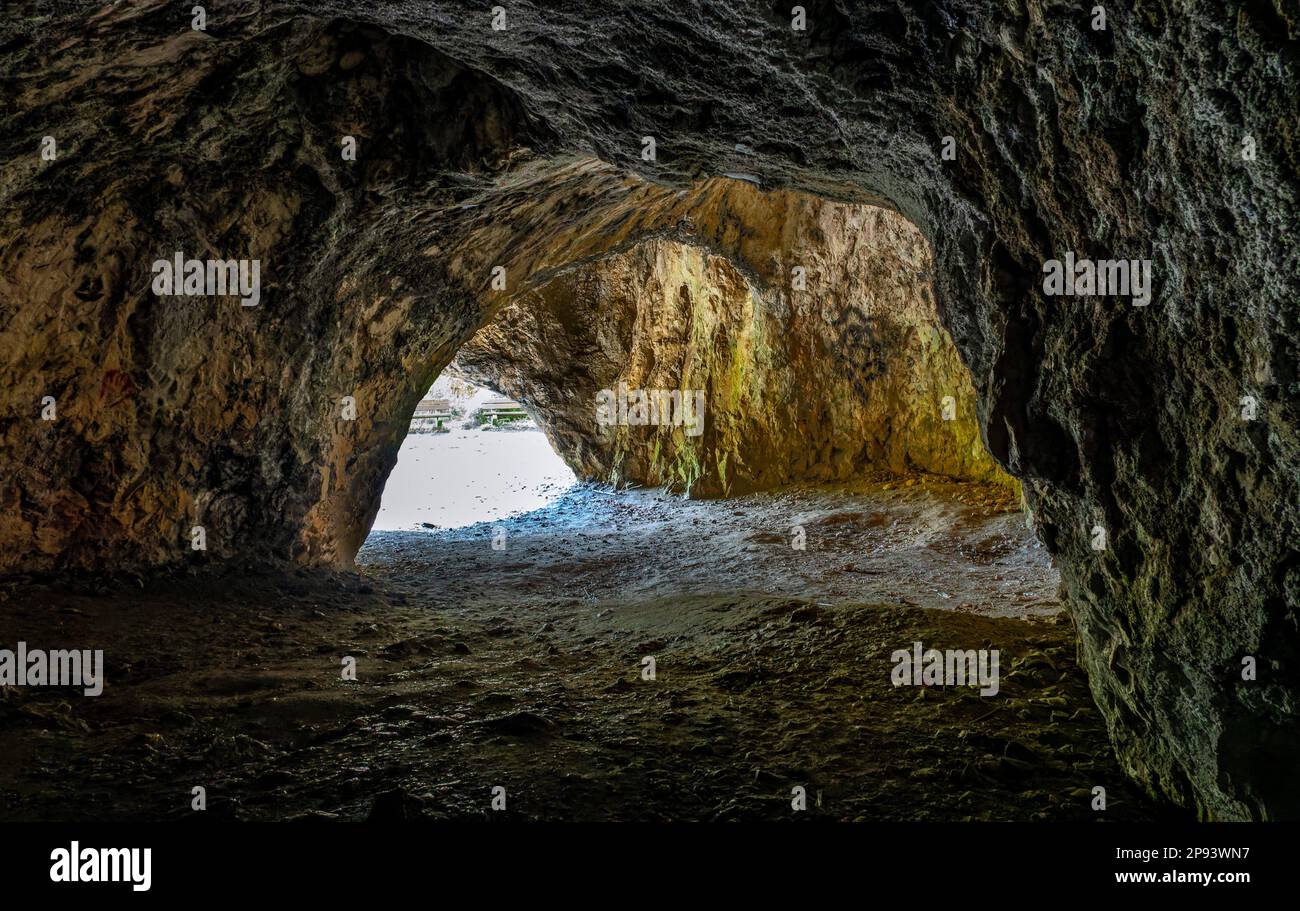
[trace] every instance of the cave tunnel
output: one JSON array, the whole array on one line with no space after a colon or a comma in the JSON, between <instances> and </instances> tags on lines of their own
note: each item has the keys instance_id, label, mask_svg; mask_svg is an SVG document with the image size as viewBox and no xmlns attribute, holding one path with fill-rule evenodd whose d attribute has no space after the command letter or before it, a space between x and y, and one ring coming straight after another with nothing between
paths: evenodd
<instances>
[{"instance_id":1,"label":"cave tunnel","mask_svg":"<svg viewBox=\"0 0 1300 911\"><path fill-rule=\"evenodd\" d=\"M205 782L203 812L220 819L849 820L1280 820L1300 817L1296 606L1300 600L1296 217L1298 14L1271 2L1114 3L1097 12L1042 0L827 3L588 4L210 3L201 16L167 1L24 3L0 25L0 69L10 102L0 114L0 354L4 361L0 495L0 724L2 820L165 820L190 815L193 782ZM403 442L435 378L453 374L519 402L579 482L548 505L466 527L372 531ZM28 678L27 657L42 649L103 650L102 693Z\"/></svg>"}]
</instances>

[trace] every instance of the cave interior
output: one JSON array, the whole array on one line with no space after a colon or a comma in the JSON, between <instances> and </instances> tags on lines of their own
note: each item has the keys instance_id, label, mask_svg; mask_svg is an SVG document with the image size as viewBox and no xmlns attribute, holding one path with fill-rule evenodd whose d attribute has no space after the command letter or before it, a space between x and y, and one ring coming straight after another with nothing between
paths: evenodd
<instances>
[{"instance_id":1,"label":"cave interior","mask_svg":"<svg viewBox=\"0 0 1300 911\"><path fill-rule=\"evenodd\" d=\"M1277 2L1135 0L1092 12L1050 0L767 4L466 4L210 2L199 15L172 3L26 0L0 26L0 69L9 99L0 116L0 436L0 813L7 819L178 819L197 809L229 819L762 819L1275 820L1297 815L1300 465L1296 218L1300 185L1300 15ZM370 532L418 402L447 369L522 403L581 483L551 506L490 524L432 532ZM102 693L19 680L18 645L103 653ZM954 654L979 663L978 679L950 680ZM950 663L928 677L930 649Z\"/></svg>"}]
</instances>

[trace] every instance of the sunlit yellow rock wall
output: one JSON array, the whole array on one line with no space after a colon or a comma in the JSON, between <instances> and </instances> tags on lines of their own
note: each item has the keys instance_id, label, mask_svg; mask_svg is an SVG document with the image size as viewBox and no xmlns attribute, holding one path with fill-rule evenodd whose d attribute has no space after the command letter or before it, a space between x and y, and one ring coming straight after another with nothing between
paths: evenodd
<instances>
[{"instance_id":1,"label":"sunlit yellow rock wall","mask_svg":"<svg viewBox=\"0 0 1300 911\"><path fill-rule=\"evenodd\" d=\"M703 496L729 495L800 481L843 481L873 470L934 473L957 478L1015 484L992 460L979 437L970 375L937 318L930 285L927 243L905 218L877 207L813 203L795 209L797 246L770 249L772 281L764 294L730 261L694 244L652 239L622 254L574 270L509 305L459 353L457 369L530 405L557 448L580 476L617 483L666 485ZM634 405L637 390L676 390L703 394L703 423L689 409L680 427L601 423L598 409L602 389L617 398L621 385ZM756 225L755 236L789 237L791 231Z\"/></svg>"}]
</instances>

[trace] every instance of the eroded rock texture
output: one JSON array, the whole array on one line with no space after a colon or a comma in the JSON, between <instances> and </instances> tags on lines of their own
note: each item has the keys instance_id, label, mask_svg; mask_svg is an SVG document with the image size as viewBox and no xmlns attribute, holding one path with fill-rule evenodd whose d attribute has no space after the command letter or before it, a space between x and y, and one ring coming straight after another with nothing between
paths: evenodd
<instances>
[{"instance_id":1,"label":"eroded rock texture","mask_svg":"<svg viewBox=\"0 0 1300 911\"><path fill-rule=\"evenodd\" d=\"M208 3L208 31L191 31L189 3L24 0L0 19L0 199L0 358L4 365L0 538L2 569L131 568L217 558L346 564L363 538L412 405L429 380L500 306L596 258L628 253L652 237L684 240L741 265L752 250L747 222L689 189L702 179L742 172L771 187L898 208L932 244L938 313L972 374L982 432L996 458L1021 480L1042 538L1058 557L1094 692L1125 769L1154 792L1216 818L1300 816L1297 604L1300 599L1296 244L1298 14L1281 0L1130 0L1108 4L1105 31L1082 5L1053 0L807 3L807 31L792 31L787 8L769 3L509 3L507 30L492 31L488 8L473 3ZM192 255L263 259L262 305L245 311L232 299L153 298L149 263L178 249ZM1147 309L1120 298L1044 298L1041 263L1064 254L1153 259L1157 294ZM195 555L186 532L205 523L210 551ZM358 161L340 160L341 136L359 138ZM491 291L491 267L507 268L509 292ZM337 419L343 396L356 397L358 420ZM58 421L39 420L44 395L57 399ZM42 136L57 140L58 160L40 159ZM656 137L657 160L642 159L643 136ZM1246 656L1258 660L1258 680L1241 679ZM1105 550L1091 548L1095 525L1108 531ZM955 161L940 158L943 136L954 138ZM1243 395L1258 405L1253 421L1241 419Z\"/></svg>"},{"instance_id":2,"label":"eroded rock texture","mask_svg":"<svg viewBox=\"0 0 1300 911\"><path fill-rule=\"evenodd\" d=\"M736 267L732 261L679 241L651 240L622 254L577 268L511 302L459 352L453 366L461 374L506 393L530 407L556 447L581 477L618 483L672 486L695 495L731 495L797 481L844 481L874 469L923 472L1014 486L980 441L970 376L938 320L931 292L929 250L917 230L899 215L876 207L828 204L788 193L764 193L744 183L720 181L701 193L726 197L728 209L745 212L752 253ZM706 406L701 417L688 406L679 424L672 406L656 425L600 424L601 394L633 400L644 390L674 391Z\"/></svg>"}]
</instances>

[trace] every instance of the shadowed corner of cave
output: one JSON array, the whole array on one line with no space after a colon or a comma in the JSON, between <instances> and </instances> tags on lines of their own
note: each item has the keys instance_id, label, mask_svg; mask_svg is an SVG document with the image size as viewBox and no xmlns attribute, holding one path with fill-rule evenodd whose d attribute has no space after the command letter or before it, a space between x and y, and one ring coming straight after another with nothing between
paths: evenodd
<instances>
[{"instance_id":1,"label":"shadowed corner of cave","mask_svg":"<svg viewBox=\"0 0 1300 911\"><path fill-rule=\"evenodd\" d=\"M0 24L0 68L16 91L0 132L5 210L0 222L0 356L8 371L0 415L0 819L32 820L604 820L1025 820L1032 821L1295 818L1298 420L1293 270L1296 150L1268 124L1296 121L1294 26L1256 4L1108 31L1034 4L1033 22L964 2L852 13L809 3L805 29L762 3L740 34L680 11L601 5L602 39L571 50L586 5L549 14L512 6L499 30L471 7L311 15L279 3L177 35L123 3L84 17L39 0ZM1131 262L1133 282L1074 292L1075 261ZM256 262L257 294L233 293ZM1070 291L1050 284L1065 257Z\"/></svg>"}]
</instances>

